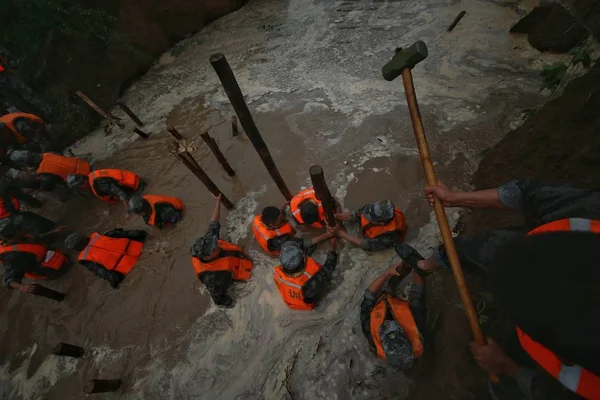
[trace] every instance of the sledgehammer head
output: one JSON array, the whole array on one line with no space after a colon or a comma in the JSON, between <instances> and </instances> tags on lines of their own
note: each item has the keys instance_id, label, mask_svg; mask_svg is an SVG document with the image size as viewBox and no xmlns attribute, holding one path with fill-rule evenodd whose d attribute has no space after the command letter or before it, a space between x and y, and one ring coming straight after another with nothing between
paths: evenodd
<instances>
[{"instance_id":1,"label":"sledgehammer head","mask_svg":"<svg viewBox=\"0 0 600 400\"><path fill-rule=\"evenodd\" d=\"M409 68L411 69L418 63L428 56L428 52L427 47L423 41L418 41L406 49L397 49L395 54L391 61L388 62L382 69L382 73L385 80L391 81L400 75L405 68Z\"/></svg>"}]
</instances>

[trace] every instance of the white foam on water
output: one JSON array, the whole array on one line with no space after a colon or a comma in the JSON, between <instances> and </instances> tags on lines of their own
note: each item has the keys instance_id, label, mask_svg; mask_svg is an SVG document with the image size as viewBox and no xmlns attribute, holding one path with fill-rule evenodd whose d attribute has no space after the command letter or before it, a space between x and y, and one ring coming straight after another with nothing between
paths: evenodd
<instances>
[{"instance_id":1,"label":"white foam on water","mask_svg":"<svg viewBox=\"0 0 600 400\"><path fill-rule=\"evenodd\" d=\"M56 383L60 378L71 375L75 372L79 360L71 357L61 357L52 355L48 355L36 371L29 377L28 372L32 359L38 348L36 343L28 350L28 358L14 370L9 370L9 364L0 367L0 382L2 382L2 388L1 393L5 390L6 386L10 387L9 398L18 398L35 400L40 399L45 399L45 394L48 388Z\"/></svg>"},{"instance_id":2,"label":"white foam on water","mask_svg":"<svg viewBox=\"0 0 600 400\"><path fill-rule=\"evenodd\" d=\"M248 192L244 197L237 202L234 209L227 215L226 222L227 231L226 235L231 242L238 243L248 235L252 221L256 213L258 205L257 198L265 194L267 188L264 184L260 189Z\"/></svg>"}]
</instances>

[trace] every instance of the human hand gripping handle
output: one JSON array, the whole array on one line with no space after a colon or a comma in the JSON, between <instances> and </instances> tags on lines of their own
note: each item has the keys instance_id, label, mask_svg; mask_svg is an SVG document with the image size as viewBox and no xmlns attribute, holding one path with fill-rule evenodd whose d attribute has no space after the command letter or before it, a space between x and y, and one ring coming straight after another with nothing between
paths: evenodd
<instances>
[{"instance_id":1,"label":"human hand gripping handle","mask_svg":"<svg viewBox=\"0 0 600 400\"><path fill-rule=\"evenodd\" d=\"M419 41L406 49L399 49L391 60L382 69L383 75L386 80L392 80L401 74L412 124L428 186L437 186L438 182L432 163L416 96L411 69L418 63L427 57L428 53L426 45ZM438 199L434 199L434 209L442 236L445 249L448 256L459 293L465 308L472 332L477 343L482 345L486 343L480 326L478 322L478 318L469 293L444 209L443 203ZM498 377L490 373L489 377L492 382L498 382Z\"/></svg>"}]
</instances>

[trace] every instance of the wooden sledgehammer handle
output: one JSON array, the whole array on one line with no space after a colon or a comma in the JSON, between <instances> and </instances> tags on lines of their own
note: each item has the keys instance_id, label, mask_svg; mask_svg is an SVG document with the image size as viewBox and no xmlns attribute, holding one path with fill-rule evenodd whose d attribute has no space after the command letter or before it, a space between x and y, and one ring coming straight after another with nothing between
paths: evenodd
<instances>
[{"instance_id":1,"label":"wooden sledgehammer handle","mask_svg":"<svg viewBox=\"0 0 600 400\"><path fill-rule=\"evenodd\" d=\"M464 305L471 329L477 344L486 344L486 341L478 321L478 317L471 298L464 276L460 262L453 239L452 234L442 202L435 198L434 209L443 240L443 242L451 267L452 271L460 296L461 300ZM402 72L402 78L409 110L422 163L425 172L427 184L430 186L438 185L438 181L433 167L418 105L411 72L411 68L405 68ZM490 374L489 379L496 384L499 380L497 376Z\"/></svg>"}]
</instances>

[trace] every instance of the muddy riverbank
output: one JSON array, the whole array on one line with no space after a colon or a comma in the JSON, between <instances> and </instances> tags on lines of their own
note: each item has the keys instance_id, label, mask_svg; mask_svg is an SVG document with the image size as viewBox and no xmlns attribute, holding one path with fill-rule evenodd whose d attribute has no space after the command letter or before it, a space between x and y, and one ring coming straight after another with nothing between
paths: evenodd
<instances>
[{"instance_id":1,"label":"muddy riverbank","mask_svg":"<svg viewBox=\"0 0 600 400\"><path fill-rule=\"evenodd\" d=\"M365 288L393 257L393 251L371 254L347 246L342 250L329 295L313 313L289 312L279 297L270 275L276 261L261 253L251 237L250 219L265 206L284 202L246 137L231 137L229 119L232 111L207 58L216 51L226 53L259 127L292 192L309 185L308 168L317 162L322 165L334 196L349 210L379 198L389 198L405 211L409 223L408 242L424 252L437 243L434 217L422 198L423 178L400 82L384 82L379 71L397 47L422 39L429 45L430 57L414 69L415 84L439 177L457 187L466 187L482 153L520 123L521 110L540 104L538 68L553 59L531 49L524 38L510 37L505 32L520 16L519 4L507 7L488 1L471 0L454 5L438 1L411 3L393 1L331 2L257 0L212 24L162 56L158 63L125 94L124 100L140 115L152 137L141 141L128 129L107 136L99 129L72 150L93 159L98 167L112 166L136 171L150 183L145 192L179 196L186 202L185 219L177 228L152 232L141 262L117 291L78 266L53 286L70 294L65 303L57 305L2 289L0 296L0 357L5 363L0 375L0 390L7 398L50 399L79 399L86 378L120 376L126 383L119 397L137 399L229 399L332 398L347 399L407 398L413 389L413 379L388 368L370 353L358 323L358 306ZM251 282L234 286L235 307L225 311L214 306L192 271L188 246L205 231L214 201L207 190L168 153L170 124L196 143L195 157L224 192L237 204L235 210L223 213L223 235L246 249L256 262ZM44 213L86 233L121 227L143 227L142 219L125 220L125 209L75 198L65 206L48 204ZM91 351L80 362L44 356L57 340L83 345ZM209 130L238 174L230 179L198 138L200 133ZM452 34L445 30L462 8L469 12ZM430 296L441 296L433 287Z\"/></svg>"}]
</instances>

